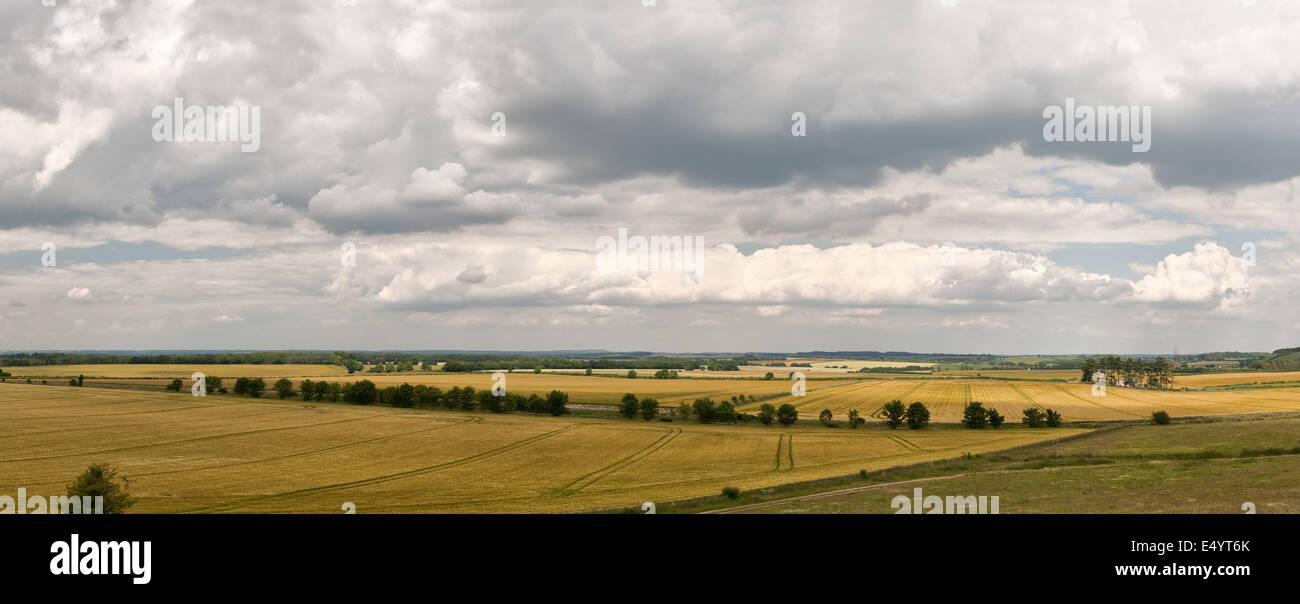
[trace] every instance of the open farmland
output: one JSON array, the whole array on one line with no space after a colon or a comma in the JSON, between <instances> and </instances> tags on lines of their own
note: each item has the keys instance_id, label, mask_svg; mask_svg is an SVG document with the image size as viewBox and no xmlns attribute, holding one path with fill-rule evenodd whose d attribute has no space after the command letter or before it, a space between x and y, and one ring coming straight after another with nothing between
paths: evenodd
<instances>
[{"instance_id":1,"label":"open farmland","mask_svg":"<svg viewBox=\"0 0 1300 604\"><path fill-rule=\"evenodd\" d=\"M180 378L188 380L195 371L209 375L247 377L296 377L347 376L347 369L336 365L254 364L91 364L87 365L54 365L5 367L6 371L17 377L60 377L67 378L83 375L89 378Z\"/></svg>"},{"instance_id":2,"label":"open farmland","mask_svg":"<svg viewBox=\"0 0 1300 604\"><path fill-rule=\"evenodd\" d=\"M907 367L922 367L928 369L932 367L935 363L927 362L873 361L867 360L823 359L819 360L809 359L790 359L791 362L811 363L812 368L803 368L802 371L816 373L853 373L864 368L890 368L899 369Z\"/></svg>"},{"instance_id":3,"label":"open farmland","mask_svg":"<svg viewBox=\"0 0 1300 604\"><path fill-rule=\"evenodd\" d=\"M1175 387L1202 388L1224 386L1237 386L1258 383L1262 384L1280 382L1300 382L1300 372L1241 372L1237 373L1219 373L1180 375L1175 376L1174 381Z\"/></svg>"},{"instance_id":4,"label":"open farmland","mask_svg":"<svg viewBox=\"0 0 1300 604\"><path fill-rule=\"evenodd\" d=\"M870 477L874 484L808 493L792 493L724 511L770 513L894 513L890 500L899 495L912 496L916 487L926 495L953 496L977 495L1000 496L1000 513L1207 513L1240 514L1246 501L1255 505L1258 513L1300 513L1300 419L1293 416L1160 426L1134 425L1094 432L1084 437L917 467L889 470Z\"/></svg>"},{"instance_id":5,"label":"open farmland","mask_svg":"<svg viewBox=\"0 0 1300 604\"><path fill-rule=\"evenodd\" d=\"M562 375L543 373L518 372L506 374L506 391L526 396L533 394L543 395L552 390L559 390L569 393L573 403L615 403L626 393L633 393L639 398L652 397L663 403L676 403L702 397L712 397L718 400L741 394L747 396L789 392L792 384L787 380L774 380L725 378L715 379L664 379L574 375ZM325 379L325 381L354 381L365 379L372 381L379 387L396 386L406 383L433 386L446 390L456 387L472 386L476 389L490 389L492 385L492 373L448 373L435 371L400 374L356 374ZM812 381L808 386L810 390L841 382Z\"/></svg>"},{"instance_id":6,"label":"open farmland","mask_svg":"<svg viewBox=\"0 0 1300 604\"><path fill-rule=\"evenodd\" d=\"M454 387L492 388L492 373L423 372L387 373L348 373L342 367L326 365L79 365L11 368L15 381L29 376L36 381L48 378L48 383L65 383L85 370L86 384L90 386L161 390L174 378L181 378L188 389L193 371L202 371L205 375L222 377L225 387L230 388L238 377L263 377L268 387L279 377L286 377L297 385L304 378L320 381L346 383L369 380L381 388L404 384L436 386L444 391ZM701 397L712 397L719 401L738 395L750 396L789 393L792 382L782 379L764 381L761 377L739 378L735 374L699 379L654 379L647 376L631 379L624 377L625 369L618 377L598 374L590 376L569 374L519 372L506 374L506 385L509 392L527 396L533 394L543 395L552 390L561 390L570 394L572 402L587 404L615 404L626 393L631 392L640 398L651 397L665 404L673 404ZM847 381L813 379L806 385L810 391Z\"/></svg>"},{"instance_id":7,"label":"open farmland","mask_svg":"<svg viewBox=\"0 0 1300 604\"><path fill-rule=\"evenodd\" d=\"M937 372L933 375L937 377L954 377L974 379L985 378L995 378L1015 380L1071 381L1079 381L1082 371L1073 369L1069 370L1052 369L1048 370L1004 369L982 369L980 370L950 370Z\"/></svg>"},{"instance_id":8,"label":"open farmland","mask_svg":"<svg viewBox=\"0 0 1300 604\"><path fill-rule=\"evenodd\" d=\"M344 502L354 502L358 512L554 512L617 508L715 494L724 486L754 489L1011 447L1083 432L1078 430L988 430L936 429L902 434L880 429L775 428L416 410L301 402L4 383L0 393L0 493L62 494L68 482L92 462L113 464L131 479L131 493L141 499L132 512L339 512Z\"/></svg>"},{"instance_id":9,"label":"open farmland","mask_svg":"<svg viewBox=\"0 0 1300 604\"><path fill-rule=\"evenodd\" d=\"M1127 420L1147 418L1155 411L1164 410L1175 416L1211 415L1300 410L1300 388L1229 391L1157 391L1108 387L1105 396L1092 396L1091 385L1077 384L966 380L868 380L809 391L805 397L786 396L763 401L778 406L785 403L794 405L802 417L815 418L824 409L830 409L836 417L842 418L853 408L865 416L878 416L883 405L897 398L907 404L920 401L930 409L933 422L960 422L965 403L976 400L996 409L1012 422L1018 421L1024 409L1033 406L1056 409L1068 420ZM753 412L761 403L742 405L739 410Z\"/></svg>"}]
</instances>

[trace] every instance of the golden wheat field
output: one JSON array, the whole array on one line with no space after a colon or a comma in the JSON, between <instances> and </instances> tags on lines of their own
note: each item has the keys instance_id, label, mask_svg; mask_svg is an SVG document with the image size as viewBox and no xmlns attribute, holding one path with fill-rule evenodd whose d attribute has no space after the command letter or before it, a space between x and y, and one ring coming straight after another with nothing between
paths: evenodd
<instances>
[{"instance_id":1,"label":"golden wheat field","mask_svg":"<svg viewBox=\"0 0 1300 604\"><path fill-rule=\"evenodd\" d=\"M982 378L1000 378L1017 380L1070 381L1078 381L1081 376L1081 370L1064 370L1052 369L1048 370L1002 369L985 369L981 370L950 370L937 372L932 375L939 377L954 377L975 379Z\"/></svg>"},{"instance_id":2,"label":"golden wheat field","mask_svg":"<svg viewBox=\"0 0 1300 604\"><path fill-rule=\"evenodd\" d=\"M1219 386L1277 382L1300 381L1300 372L1270 372L1264 373L1257 372L1253 373L1220 373L1185 375L1175 376L1175 387L1202 388Z\"/></svg>"},{"instance_id":3,"label":"golden wheat field","mask_svg":"<svg viewBox=\"0 0 1300 604\"><path fill-rule=\"evenodd\" d=\"M194 371L223 378L228 389L238 377L267 377L268 387L275 378L286 377L297 383L305 378L320 381L352 382L364 379L374 382L379 388L404 384L437 386L442 389L471 386L477 389L491 389L492 373L448 373L439 371L395 373L347 373L343 367L327 365L181 365L177 364L143 365L77 365L22 367L7 369L16 377L49 378L50 383L66 383L69 377L85 375L89 384L162 388L173 378L183 378L187 389ZM785 379L738 378L733 375L719 378L659 380L647 376L634 379L597 374L592 376L548 373L534 374L529 371L505 374L507 391L524 395L544 395L555 388L569 393L572 402L614 404L627 392L672 404L700 397L712 397L719 400L742 394L746 396L789 392L792 384ZM810 390L840 382L813 380L807 385Z\"/></svg>"},{"instance_id":4,"label":"golden wheat field","mask_svg":"<svg viewBox=\"0 0 1300 604\"><path fill-rule=\"evenodd\" d=\"M891 431L877 428L847 429L722 426L685 423L416 410L271 400L4 383L0 393L0 494L62 494L68 482L93 462L109 463L131 479L131 493L140 499L132 512L272 512L339 513L347 501L359 512L555 512L609 509L716 494L725 486L753 489L1004 448L1075 434L1081 431L1024 429Z\"/></svg>"},{"instance_id":5,"label":"golden wheat field","mask_svg":"<svg viewBox=\"0 0 1300 604\"><path fill-rule=\"evenodd\" d=\"M785 396L764 401L777 406L786 403L795 405L801 416L816 418L824 408L841 420L853 408L864 416L878 417L884 404L896 399L908 404L920 400L930 409L933 421L947 422L960 421L965 404L972 401L982 402L986 408L995 408L1012 422L1018 421L1024 409L1033 406L1056 409L1067 420L1115 420L1148 418L1154 411L1165 410L1173 416L1207 415L1300 410L1300 387L1218 392L1183 391L1153 391L1113 387L1107 388L1105 396L1093 396L1091 386L1086 384L963 380L884 379L868 380L809 391L805 397ZM751 403L738 408L743 411L755 411L761 403Z\"/></svg>"},{"instance_id":6,"label":"golden wheat field","mask_svg":"<svg viewBox=\"0 0 1300 604\"><path fill-rule=\"evenodd\" d=\"M508 392L524 395L537 394L542 395L557 389L568 393L573 403L615 403L626 393L633 393L639 398L652 397L663 403L676 403L702 397L712 397L719 400L742 394L746 396L790 392L791 382L784 380L740 379L664 379L574 375L561 375L546 373L517 372L505 374L505 384ZM447 373L435 371L426 373L388 374L358 373L324 381L350 381L368 379L380 387L395 386L405 383L435 386L445 390L458 386L471 386L477 389L489 389L493 386L491 373ZM809 382L810 389L836 382Z\"/></svg>"}]
</instances>

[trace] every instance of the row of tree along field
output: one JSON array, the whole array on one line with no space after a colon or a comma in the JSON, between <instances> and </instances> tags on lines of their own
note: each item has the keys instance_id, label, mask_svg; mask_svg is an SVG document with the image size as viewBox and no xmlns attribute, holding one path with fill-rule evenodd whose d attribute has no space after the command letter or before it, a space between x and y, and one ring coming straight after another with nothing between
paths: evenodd
<instances>
[{"instance_id":1,"label":"row of tree along field","mask_svg":"<svg viewBox=\"0 0 1300 604\"><path fill-rule=\"evenodd\" d=\"M496 413L524 412L555 415L568 414L569 394L554 389L544 397L534 394L527 396L468 387L454 387L444 392L439 387L405 384L380 388L367 379L349 383L303 380L296 385L288 378L281 378L270 387L279 399L299 398L304 401L342 402L363 405L377 404L402 408L443 408L461 410L479 410ZM661 412L659 401L652 398L639 399L634 393L626 393L621 400L617 411L625 418L667 421L693 419L701 423L749 423L791 425L798 421L798 410L789 403L778 407L765 402L754 415L736 411L736 405L746 402L744 394L717 402L708 397L698 398L690 403L682 402L675 410ZM915 402L906 408L898 399L883 406L884 425L894 429L905 422L912 429L925 428L930 422L930 411L922 402ZM979 401L966 406L963 422L968 428L999 427L1005 420L995 409L985 409ZM1060 427L1063 416L1050 409L1028 408L1021 422L1030 427ZM237 378L231 391L237 396L261 397L268 388L263 378ZM866 419L855 409L848 412L848 424L852 429L865 425ZM207 377L207 386L220 393L227 393L222 377ZM838 427L831 410L821 411L819 421L827 427ZM177 392L183 388L183 380L174 379L167 389Z\"/></svg>"},{"instance_id":2,"label":"row of tree along field","mask_svg":"<svg viewBox=\"0 0 1300 604\"><path fill-rule=\"evenodd\" d=\"M1167 359L1160 357L1150 361L1140 358L1122 358L1114 356L1105 356L1094 359L1086 359L1081 369L1082 373L1081 381L1090 383L1095 380L1094 374L1098 372L1104 373L1107 384L1148 388L1165 389L1172 388L1174 365Z\"/></svg>"},{"instance_id":3,"label":"row of tree along field","mask_svg":"<svg viewBox=\"0 0 1300 604\"><path fill-rule=\"evenodd\" d=\"M305 380L296 385L287 378L281 378L270 387L279 399L300 398L305 401L342 402L365 405L377 404L403 408L443 408L461 410L480 410L497 413L522 412L557 415L568 413L569 394L555 389L544 397L537 395L495 394L490 390L471 387L454 387L444 392L438 387L405 384L380 388L368 380L346 383ZM703 423L748 423L792 425L798 421L798 409L790 404L774 405L765 403L753 414L738 412L736 406L761 397L738 395L716 402L710 397L698 398L689 403L683 402L673 409L662 409L659 402L652 398L639 399L634 393L626 393L620 400L617 412L625 418L662 421L693 420ZM897 398L880 408L884 426L895 428L905 424L914 430L929 426L931 414L927 406L919 401L907 406ZM984 407L981 402L973 401L964 408L962 424L972 429L1001 427L1007 419L995 409ZM1032 428L1061 426L1065 418L1056 410L1031 407L1023 410L1022 424ZM230 391L239 396L261 397L268 389L263 378L238 378ZM862 427L868 421L854 408L847 413L848 427ZM228 393L222 378L209 375L206 386L215 392ZM819 415L820 423L828 427L839 427L832 412L825 408ZM179 392L185 386L182 380L175 378L166 389ZM1153 415L1157 423L1168 423L1168 413L1161 411Z\"/></svg>"},{"instance_id":4,"label":"row of tree along field","mask_svg":"<svg viewBox=\"0 0 1300 604\"><path fill-rule=\"evenodd\" d=\"M303 380L296 385L285 377L271 384L270 390L280 399L300 399L304 401L341 402L362 405L383 405L402 408L420 407L486 411L500 413L519 411L560 415L568 412L569 394L554 389L545 398L534 394L527 397L516 394L495 395L489 390L477 390L471 386L452 388L445 392L436 387L406 384L379 388L372 382L364 379L350 383ZM213 392L224 394L228 392L241 396L262 397L268 389L263 378L238 378L228 390L223 379L209 375L206 379L206 388ZM166 388L171 391L180 391L184 386L183 380L175 379Z\"/></svg>"}]
</instances>

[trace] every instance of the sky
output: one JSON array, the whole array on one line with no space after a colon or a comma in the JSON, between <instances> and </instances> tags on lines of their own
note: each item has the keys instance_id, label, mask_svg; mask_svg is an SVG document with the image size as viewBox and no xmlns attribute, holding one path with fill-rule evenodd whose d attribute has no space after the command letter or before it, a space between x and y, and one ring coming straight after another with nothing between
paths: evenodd
<instances>
[{"instance_id":1,"label":"sky","mask_svg":"<svg viewBox=\"0 0 1300 604\"><path fill-rule=\"evenodd\" d=\"M975 0L442 2L405 0L157 1L4 0L0 10L0 349L402 349L730 351L882 350L1012 354L1264 351L1299 345L1300 3L1262 0L1044 2ZM646 250L638 238L693 244ZM242 116L237 128L215 117Z\"/></svg>"}]
</instances>

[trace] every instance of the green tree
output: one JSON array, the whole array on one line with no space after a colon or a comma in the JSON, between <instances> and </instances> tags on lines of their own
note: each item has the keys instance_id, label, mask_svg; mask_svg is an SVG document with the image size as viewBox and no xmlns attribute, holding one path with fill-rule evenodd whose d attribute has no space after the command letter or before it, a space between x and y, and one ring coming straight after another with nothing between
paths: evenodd
<instances>
[{"instance_id":1,"label":"green tree","mask_svg":"<svg viewBox=\"0 0 1300 604\"><path fill-rule=\"evenodd\" d=\"M641 399L639 406L640 417L646 421L650 421L658 416L659 404L655 399L649 398Z\"/></svg>"},{"instance_id":2,"label":"green tree","mask_svg":"<svg viewBox=\"0 0 1300 604\"><path fill-rule=\"evenodd\" d=\"M345 402L362 405L369 405L375 402L377 394L377 390L374 383L369 380L359 380L351 385L344 398Z\"/></svg>"},{"instance_id":3,"label":"green tree","mask_svg":"<svg viewBox=\"0 0 1300 604\"><path fill-rule=\"evenodd\" d=\"M792 405L787 403L780 406L780 407L777 411L777 421L782 425L787 427L795 423L798 418L798 413L796 408Z\"/></svg>"},{"instance_id":4,"label":"green tree","mask_svg":"<svg viewBox=\"0 0 1300 604\"><path fill-rule=\"evenodd\" d=\"M1044 426L1045 422L1045 418L1042 411L1035 407L1033 407L1024 409L1023 414L1022 423L1031 428L1039 428Z\"/></svg>"},{"instance_id":5,"label":"green tree","mask_svg":"<svg viewBox=\"0 0 1300 604\"><path fill-rule=\"evenodd\" d=\"M1082 364L1081 371L1081 382L1086 383L1092 383L1092 374L1098 370L1098 364L1095 359L1089 358Z\"/></svg>"},{"instance_id":6,"label":"green tree","mask_svg":"<svg viewBox=\"0 0 1300 604\"><path fill-rule=\"evenodd\" d=\"M484 389L478 391L475 398L477 408L494 413L505 413L505 402L504 397L494 396L490 389Z\"/></svg>"},{"instance_id":7,"label":"green tree","mask_svg":"<svg viewBox=\"0 0 1300 604\"><path fill-rule=\"evenodd\" d=\"M865 424L866 420L860 416L859 412L855 409L851 409L848 414L849 422L851 428L855 429Z\"/></svg>"},{"instance_id":8,"label":"green tree","mask_svg":"<svg viewBox=\"0 0 1300 604\"><path fill-rule=\"evenodd\" d=\"M478 401L478 394L472 386L468 386L460 390L458 399L455 402L458 408L462 410L473 410L477 407Z\"/></svg>"},{"instance_id":9,"label":"green tree","mask_svg":"<svg viewBox=\"0 0 1300 604\"><path fill-rule=\"evenodd\" d=\"M255 397L260 397L265 387L265 381L261 378L237 378L233 393L237 395Z\"/></svg>"},{"instance_id":10,"label":"green tree","mask_svg":"<svg viewBox=\"0 0 1300 604\"><path fill-rule=\"evenodd\" d=\"M406 408L413 407L415 402L414 387L408 383L404 383L397 388L392 403L395 407Z\"/></svg>"},{"instance_id":11,"label":"green tree","mask_svg":"<svg viewBox=\"0 0 1300 604\"><path fill-rule=\"evenodd\" d=\"M1167 411L1159 410L1152 413L1152 422L1157 425L1167 425L1171 423L1171 418Z\"/></svg>"},{"instance_id":12,"label":"green tree","mask_svg":"<svg viewBox=\"0 0 1300 604\"><path fill-rule=\"evenodd\" d=\"M591 368L587 368L585 371L585 375L587 376L591 376L593 375L593 371Z\"/></svg>"},{"instance_id":13,"label":"green tree","mask_svg":"<svg viewBox=\"0 0 1300 604\"><path fill-rule=\"evenodd\" d=\"M1061 414L1050 408L1047 408L1044 413L1044 420L1047 427L1054 428L1060 427L1062 423L1062 418Z\"/></svg>"},{"instance_id":14,"label":"green tree","mask_svg":"<svg viewBox=\"0 0 1300 604\"><path fill-rule=\"evenodd\" d=\"M774 378L774 373L772 372L767 372L764 377L765 380L773 380Z\"/></svg>"},{"instance_id":15,"label":"green tree","mask_svg":"<svg viewBox=\"0 0 1300 604\"><path fill-rule=\"evenodd\" d=\"M72 497L96 497L103 497L103 510L105 514L122 514L136 502L128 493L130 481L119 474L118 470L103 464L93 464L67 486L67 496Z\"/></svg>"},{"instance_id":16,"label":"green tree","mask_svg":"<svg viewBox=\"0 0 1300 604\"><path fill-rule=\"evenodd\" d=\"M634 370L629 370L626 375L628 379L635 379L637 376L637 372Z\"/></svg>"},{"instance_id":17,"label":"green tree","mask_svg":"<svg viewBox=\"0 0 1300 604\"><path fill-rule=\"evenodd\" d=\"M329 389L329 383L324 381L317 381L314 387L315 400L321 401L325 399Z\"/></svg>"},{"instance_id":18,"label":"green tree","mask_svg":"<svg viewBox=\"0 0 1300 604\"><path fill-rule=\"evenodd\" d=\"M568 413L567 406L569 402L569 394L558 390L552 390L546 397L547 412L553 416L559 416Z\"/></svg>"},{"instance_id":19,"label":"green tree","mask_svg":"<svg viewBox=\"0 0 1300 604\"><path fill-rule=\"evenodd\" d=\"M638 398L632 393L626 393L621 399L619 411L622 416L628 418L635 418L640 410Z\"/></svg>"},{"instance_id":20,"label":"green tree","mask_svg":"<svg viewBox=\"0 0 1300 604\"><path fill-rule=\"evenodd\" d=\"M294 390L294 386L292 382L286 378L281 378L274 383L273 388L277 393L280 399L286 399L293 395Z\"/></svg>"},{"instance_id":21,"label":"green tree","mask_svg":"<svg viewBox=\"0 0 1300 604\"><path fill-rule=\"evenodd\" d=\"M973 402L965 407L962 423L967 427L973 429L977 429L986 427L988 422L987 413L981 402Z\"/></svg>"},{"instance_id":22,"label":"green tree","mask_svg":"<svg viewBox=\"0 0 1300 604\"><path fill-rule=\"evenodd\" d=\"M927 407L921 402L914 402L907 408L906 419L907 423L910 429L920 429L926 427L930 420L930 413Z\"/></svg>"},{"instance_id":23,"label":"green tree","mask_svg":"<svg viewBox=\"0 0 1300 604\"><path fill-rule=\"evenodd\" d=\"M819 421L824 425L830 427L834 427L833 416L832 412L828 409L824 409L819 415Z\"/></svg>"},{"instance_id":24,"label":"green tree","mask_svg":"<svg viewBox=\"0 0 1300 604\"><path fill-rule=\"evenodd\" d=\"M678 418L684 421L689 420L692 414L692 407L690 403L683 401L678 406L676 411Z\"/></svg>"},{"instance_id":25,"label":"green tree","mask_svg":"<svg viewBox=\"0 0 1300 604\"><path fill-rule=\"evenodd\" d=\"M309 379L305 379L300 382L301 399L304 401L310 401L315 394L315 382Z\"/></svg>"},{"instance_id":26,"label":"green tree","mask_svg":"<svg viewBox=\"0 0 1300 604\"><path fill-rule=\"evenodd\" d=\"M902 423L907 411L901 400L894 400L883 406L882 410L885 416L885 423L892 429L897 428Z\"/></svg>"},{"instance_id":27,"label":"green tree","mask_svg":"<svg viewBox=\"0 0 1300 604\"><path fill-rule=\"evenodd\" d=\"M176 378L171 381L166 388L166 391L179 392L183 386L183 382L180 378Z\"/></svg>"},{"instance_id":28,"label":"green tree","mask_svg":"<svg viewBox=\"0 0 1300 604\"><path fill-rule=\"evenodd\" d=\"M737 414L733 405L730 401L724 400L717 405L715 416L716 421L727 423L734 423L737 419Z\"/></svg>"},{"instance_id":29,"label":"green tree","mask_svg":"<svg viewBox=\"0 0 1300 604\"><path fill-rule=\"evenodd\" d=\"M527 400L527 412L540 414L547 412L547 403L545 399L536 394L531 394Z\"/></svg>"},{"instance_id":30,"label":"green tree","mask_svg":"<svg viewBox=\"0 0 1300 604\"><path fill-rule=\"evenodd\" d=\"M765 425L771 425L776 419L776 409L771 403L763 403L760 407L757 416L760 422Z\"/></svg>"},{"instance_id":31,"label":"green tree","mask_svg":"<svg viewBox=\"0 0 1300 604\"><path fill-rule=\"evenodd\" d=\"M988 425L993 428L997 428L1004 423L1005 418L995 409L991 408L986 411Z\"/></svg>"},{"instance_id":32,"label":"green tree","mask_svg":"<svg viewBox=\"0 0 1300 604\"><path fill-rule=\"evenodd\" d=\"M717 411L715 403L709 397L695 399L692 405L692 410L693 414L700 423L712 423L716 418Z\"/></svg>"}]
</instances>

